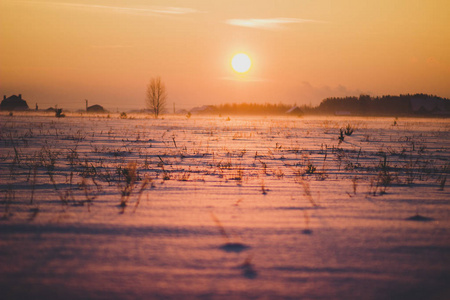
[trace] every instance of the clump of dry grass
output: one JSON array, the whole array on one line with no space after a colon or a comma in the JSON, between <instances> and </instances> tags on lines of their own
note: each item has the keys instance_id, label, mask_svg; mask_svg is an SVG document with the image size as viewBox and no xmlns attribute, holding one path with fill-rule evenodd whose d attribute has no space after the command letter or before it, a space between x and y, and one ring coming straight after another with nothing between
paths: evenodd
<instances>
[{"instance_id":1,"label":"clump of dry grass","mask_svg":"<svg viewBox=\"0 0 450 300\"><path fill-rule=\"evenodd\" d=\"M244 176L244 167L240 164L234 167L233 174L231 175L230 180L235 180L239 186L240 184L241 186Z\"/></svg>"},{"instance_id":2,"label":"clump of dry grass","mask_svg":"<svg viewBox=\"0 0 450 300\"><path fill-rule=\"evenodd\" d=\"M313 174L316 170L317 168L310 162L309 162L305 169L305 174Z\"/></svg>"},{"instance_id":3,"label":"clump of dry grass","mask_svg":"<svg viewBox=\"0 0 450 300\"><path fill-rule=\"evenodd\" d=\"M124 213L127 206L130 201L130 196L131 198L132 193L139 184L137 182L138 179L137 166L136 162L129 162L125 168L120 168L119 171L123 178L123 181L119 184L119 188L121 193L121 198L119 206L121 209L121 213ZM134 208L133 212L135 212L140 203L141 196L146 188L151 185L152 181L150 177L144 177L137 192L137 197Z\"/></svg>"},{"instance_id":4,"label":"clump of dry grass","mask_svg":"<svg viewBox=\"0 0 450 300\"><path fill-rule=\"evenodd\" d=\"M350 124L347 124L345 128L344 127L343 131L346 136L350 136L352 135L354 131L354 127Z\"/></svg>"},{"instance_id":5,"label":"clump of dry grass","mask_svg":"<svg viewBox=\"0 0 450 300\"><path fill-rule=\"evenodd\" d=\"M123 176L124 181L118 185L121 193L121 198L119 206L122 208L122 213L123 213L128 202L131 194L135 186L135 183L137 179L137 166L136 162L130 162L132 163L128 163L127 167L118 169L119 175Z\"/></svg>"},{"instance_id":6,"label":"clump of dry grass","mask_svg":"<svg viewBox=\"0 0 450 300\"><path fill-rule=\"evenodd\" d=\"M392 183L393 179L393 178L390 173L390 168L389 164L387 160L387 156L385 154L383 160L379 165L380 170L378 174L377 183L377 187L381 187L380 194L385 194L386 192L387 187Z\"/></svg>"}]
</instances>

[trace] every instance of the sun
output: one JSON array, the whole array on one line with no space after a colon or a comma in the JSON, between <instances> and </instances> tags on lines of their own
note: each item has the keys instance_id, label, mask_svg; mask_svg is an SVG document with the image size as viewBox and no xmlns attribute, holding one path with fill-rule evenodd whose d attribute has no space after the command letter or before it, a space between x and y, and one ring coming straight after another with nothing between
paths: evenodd
<instances>
[{"instance_id":1,"label":"sun","mask_svg":"<svg viewBox=\"0 0 450 300\"><path fill-rule=\"evenodd\" d=\"M243 53L240 53L233 56L231 63L232 67L236 72L240 73L244 73L248 71L250 69L251 65L251 61L248 55Z\"/></svg>"}]
</instances>

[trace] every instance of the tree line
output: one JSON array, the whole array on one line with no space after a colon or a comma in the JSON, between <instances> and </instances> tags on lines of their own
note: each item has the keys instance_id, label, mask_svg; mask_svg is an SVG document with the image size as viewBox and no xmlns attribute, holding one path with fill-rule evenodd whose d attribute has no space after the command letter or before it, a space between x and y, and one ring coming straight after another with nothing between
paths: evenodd
<instances>
[{"instance_id":1,"label":"tree line","mask_svg":"<svg viewBox=\"0 0 450 300\"><path fill-rule=\"evenodd\" d=\"M450 100L448 99L432 95L422 94L407 94L397 96L387 95L379 97L372 97L368 95L361 95L358 97L333 97L324 99L319 106L312 110L317 113L324 114L332 114L337 112L348 113L355 115L377 115L381 116L386 115L392 116L411 115L444 114L450 113Z\"/></svg>"},{"instance_id":2,"label":"tree line","mask_svg":"<svg viewBox=\"0 0 450 300\"><path fill-rule=\"evenodd\" d=\"M341 97L332 97L324 99L318 106L314 107L306 105L298 107L281 103L275 104L267 103L263 104L251 103L238 103L215 105L210 105L205 113L240 115L284 115L289 112L293 115L331 115L336 114L378 116L397 116L420 115L427 115L450 116L450 99L440 97L426 94L407 94L397 96L387 95L379 97L372 97L368 95ZM156 77L151 79L147 87L146 100L146 105L156 119L157 117L165 111L167 104L167 98L168 96L166 88L160 77Z\"/></svg>"}]
</instances>

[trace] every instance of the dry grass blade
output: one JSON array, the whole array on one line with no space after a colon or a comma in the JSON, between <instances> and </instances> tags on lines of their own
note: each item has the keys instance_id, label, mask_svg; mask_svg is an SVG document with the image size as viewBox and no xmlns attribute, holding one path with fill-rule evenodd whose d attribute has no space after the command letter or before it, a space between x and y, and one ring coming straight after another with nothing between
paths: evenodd
<instances>
[{"instance_id":1,"label":"dry grass blade","mask_svg":"<svg viewBox=\"0 0 450 300\"><path fill-rule=\"evenodd\" d=\"M30 204L33 204L33 202L35 191L36 182L37 170L37 166L36 164L33 168L33 175L31 185L32 183L31 191Z\"/></svg>"},{"instance_id":2,"label":"dry grass blade","mask_svg":"<svg viewBox=\"0 0 450 300\"><path fill-rule=\"evenodd\" d=\"M301 180L300 183L301 183L304 190L304 194L307 198L313 207L318 207L321 206L317 204L314 200L311 192L309 183L303 180Z\"/></svg>"},{"instance_id":3,"label":"dry grass blade","mask_svg":"<svg viewBox=\"0 0 450 300\"><path fill-rule=\"evenodd\" d=\"M228 234L220 221L213 212L210 213L211 217L222 236L228 241L226 242L230 242L230 236Z\"/></svg>"},{"instance_id":4,"label":"dry grass blade","mask_svg":"<svg viewBox=\"0 0 450 300\"><path fill-rule=\"evenodd\" d=\"M309 226L310 220L309 216L306 210L303 210L304 217L305 221L305 229L303 230L302 231L303 234L312 234L312 231Z\"/></svg>"},{"instance_id":5,"label":"dry grass blade","mask_svg":"<svg viewBox=\"0 0 450 300\"><path fill-rule=\"evenodd\" d=\"M252 255L249 255L241 265L239 266L242 270L242 275L247 278L249 279L253 279L257 277L257 272L254 267L254 264L252 263L253 257Z\"/></svg>"},{"instance_id":6,"label":"dry grass blade","mask_svg":"<svg viewBox=\"0 0 450 300\"><path fill-rule=\"evenodd\" d=\"M144 190L148 187L149 183L150 185L152 181L150 178L145 178L141 185L141 187L138 192L138 197L135 204L133 211L133 213L135 213L137 208L140 203L140 200Z\"/></svg>"}]
</instances>

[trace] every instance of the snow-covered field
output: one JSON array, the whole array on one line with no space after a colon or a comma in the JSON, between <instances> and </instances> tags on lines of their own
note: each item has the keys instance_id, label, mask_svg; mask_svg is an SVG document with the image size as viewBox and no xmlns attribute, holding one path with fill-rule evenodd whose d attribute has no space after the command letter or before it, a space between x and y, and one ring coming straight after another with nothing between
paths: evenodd
<instances>
[{"instance_id":1,"label":"snow-covered field","mask_svg":"<svg viewBox=\"0 0 450 300\"><path fill-rule=\"evenodd\" d=\"M417 119L325 117L286 118L226 117L168 117L158 120L141 117L120 119L118 115L93 117L73 115L58 119L52 116L14 113L14 116L0 115L0 299L346 299L450 299L450 194L447 179L450 171L450 119Z\"/></svg>"}]
</instances>

